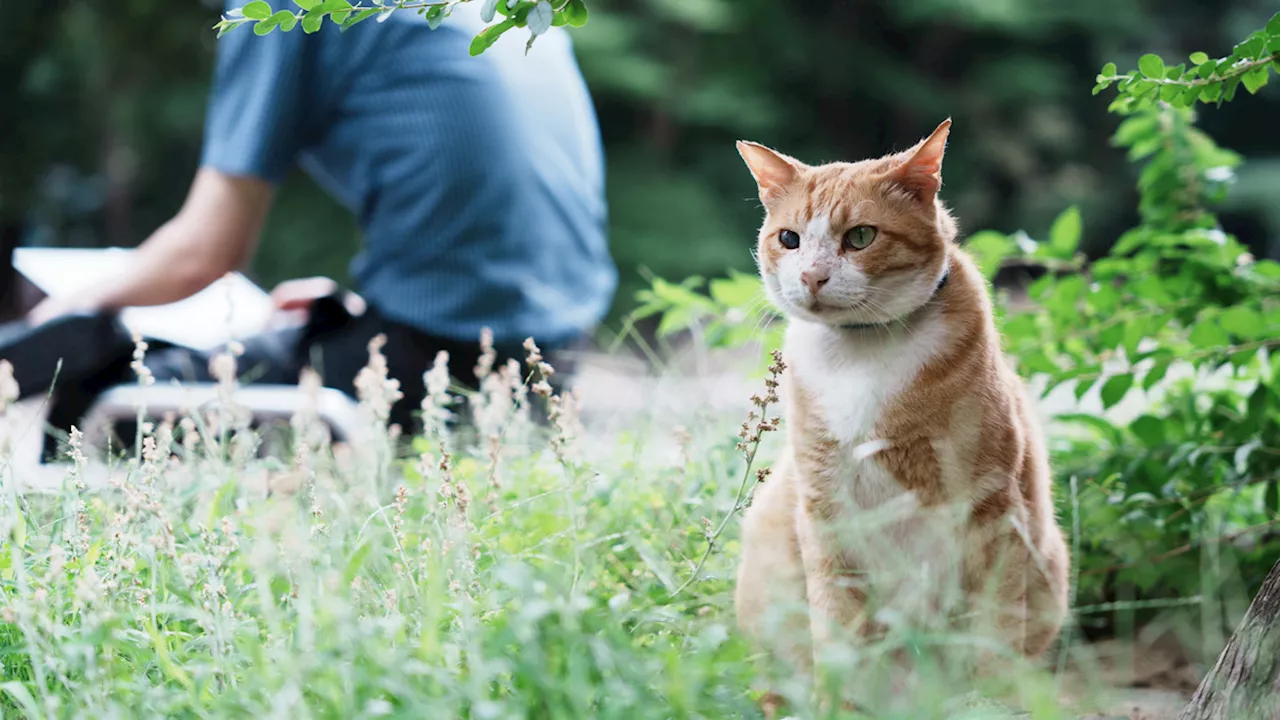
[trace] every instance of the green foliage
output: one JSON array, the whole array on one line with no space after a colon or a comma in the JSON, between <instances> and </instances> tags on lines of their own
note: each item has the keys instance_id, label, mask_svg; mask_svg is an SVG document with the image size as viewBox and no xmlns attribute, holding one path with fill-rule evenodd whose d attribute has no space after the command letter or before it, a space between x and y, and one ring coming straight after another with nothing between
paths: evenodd
<instances>
[{"instance_id":1,"label":"green foliage","mask_svg":"<svg viewBox=\"0 0 1280 720\"><path fill-rule=\"evenodd\" d=\"M1225 232L1213 211L1224 199L1241 159L1194 126L1193 101L1230 102L1237 84L1256 91L1275 67L1278 14L1265 29L1251 35L1228 57L1213 61L1197 52L1192 67L1168 67L1157 55L1143 55L1137 71L1119 77L1113 63L1103 68L1095 93L1115 84L1119 93L1109 110L1122 118L1113 140L1138 167L1139 224L1122 234L1105 255L1089 260L1079 250L1086 231L1079 208L1072 206L1052 223L1045 242L988 230L971 235L966 245L990 280L1003 265L1038 266L1046 272L1028 287L1029 308L1013 309L996 293L1005 347L1022 374L1041 386L1047 407L1060 409L1050 433L1063 517L1077 518L1081 602L1106 601L1121 591L1140 598L1190 597L1217 590L1222 556L1233 556L1247 585L1255 588L1275 560L1280 512L1280 301L1280 263L1255 259L1235 237ZM751 310L773 315L752 302L761 288L736 277L734 295L723 299L694 292L694 285L659 284L642 296L644 312L663 312L663 332L698 326L712 344L732 344L748 337L776 347L777 331L763 337L752 332L764 323ZM1212 553L1214 565L1199 561Z\"/></svg>"},{"instance_id":2,"label":"green foliage","mask_svg":"<svg viewBox=\"0 0 1280 720\"><path fill-rule=\"evenodd\" d=\"M1280 13L1276 13L1264 28L1253 33L1235 46L1231 55L1215 59L1202 52L1190 53L1190 64L1182 63L1174 67L1167 67L1163 59L1155 54L1145 54L1139 60L1138 69L1119 76L1115 64L1108 63L1097 77L1094 95L1116 84L1118 95L1113 109L1130 111L1149 106L1158 101L1177 107L1192 107L1196 102L1221 104L1232 100L1241 84L1251 94L1255 94L1267 83L1272 72L1280 72Z\"/></svg>"},{"instance_id":3,"label":"green foliage","mask_svg":"<svg viewBox=\"0 0 1280 720\"><path fill-rule=\"evenodd\" d=\"M531 48L536 38L555 26L581 27L586 24L588 13L584 0L399 0L373 0L371 5L345 0L293 0L299 9L295 12L283 10L272 12L270 5L262 0L253 0L244 6L228 11L215 26L219 36L243 25L252 25L255 34L266 35L278 29L286 33L299 24L308 35L319 31L326 18L345 30L358 23L376 17L379 22L384 21L397 11L413 11L425 17L434 28L461 3L482 1L482 19L489 24L500 14L505 18L501 22L490 24L475 36L470 47L471 56L479 55L489 48L508 30L519 27L529 29L530 35L527 47Z\"/></svg>"}]
</instances>

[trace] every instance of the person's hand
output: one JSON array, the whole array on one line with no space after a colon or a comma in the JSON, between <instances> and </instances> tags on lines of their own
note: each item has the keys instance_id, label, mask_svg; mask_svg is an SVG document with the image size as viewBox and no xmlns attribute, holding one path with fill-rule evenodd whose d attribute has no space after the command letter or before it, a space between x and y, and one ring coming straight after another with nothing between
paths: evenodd
<instances>
[{"instance_id":1,"label":"person's hand","mask_svg":"<svg viewBox=\"0 0 1280 720\"><path fill-rule=\"evenodd\" d=\"M283 311L305 311L317 300L331 294L337 290L338 286L334 280L326 277L314 277L301 279L287 280L277 285L271 292L272 299L277 309Z\"/></svg>"},{"instance_id":2,"label":"person's hand","mask_svg":"<svg viewBox=\"0 0 1280 720\"><path fill-rule=\"evenodd\" d=\"M26 315L26 319L32 326L37 326L66 315L72 314L93 312L100 309L98 304L93 297L87 294L73 294L47 297L42 301Z\"/></svg>"},{"instance_id":3,"label":"person's hand","mask_svg":"<svg viewBox=\"0 0 1280 720\"><path fill-rule=\"evenodd\" d=\"M287 313L295 313L305 315L315 301L335 293L339 288L337 282L327 277L313 277L285 281L277 285L270 294L277 310ZM354 293L344 292L342 297L345 308L354 315L362 314L365 309L365 301Z\"/></svg>"}]
</instances>

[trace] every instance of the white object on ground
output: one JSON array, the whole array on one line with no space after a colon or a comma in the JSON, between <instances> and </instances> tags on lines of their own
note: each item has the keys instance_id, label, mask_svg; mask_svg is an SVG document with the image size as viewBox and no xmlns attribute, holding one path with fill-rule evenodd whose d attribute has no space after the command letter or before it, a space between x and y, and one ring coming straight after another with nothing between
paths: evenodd
<instances>
[{"instance_id":1,"label":"white object on ground","mask_svg":"<svg viewBox=\"0 0 1280 720\"><path fill-rule=\"evenodd\" d=\"M267 328L274 312L274 304L269 295L242 274L233 272L187 299L162 306L125 308L120 315L121 321L131 331L147 337L201 350L209 350L261 332ZM98 249L24 248L14 250L13 263L16 270L48 296L70 295L101 280L130 272L133 250L117 248Z\"/></svg>"}]
</instances>

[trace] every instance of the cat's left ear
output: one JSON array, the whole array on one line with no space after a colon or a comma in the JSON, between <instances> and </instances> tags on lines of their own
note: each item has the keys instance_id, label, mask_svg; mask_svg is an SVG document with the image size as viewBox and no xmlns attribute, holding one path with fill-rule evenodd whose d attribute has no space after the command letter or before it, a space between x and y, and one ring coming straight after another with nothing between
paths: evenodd
<instances>
[{"instance_id":1,"label":"cat's left ear","mask_svg":"<svg viewBox=\"0 0 1280 720\"><path fill-rule=\"evenodd\" d=\"M948 118L939 125L930 136L909 151L909 157L892 173L895 182L907 189L923 201L930 201L935 198L941 186L941 166L952 120Z\"/></svg>"},{"instance_id":2,"label":"cat's left ear","mask_svg":"<svg viewBox=\"0 0 1280 720\"><path fill-rule=\"evenodd\" d=\"M737 149L757 183L760 199L766 204L782 196L805 167L801 162L791 157L756 143L745 141L737 141Z\"/></svg>"}]
</instances>

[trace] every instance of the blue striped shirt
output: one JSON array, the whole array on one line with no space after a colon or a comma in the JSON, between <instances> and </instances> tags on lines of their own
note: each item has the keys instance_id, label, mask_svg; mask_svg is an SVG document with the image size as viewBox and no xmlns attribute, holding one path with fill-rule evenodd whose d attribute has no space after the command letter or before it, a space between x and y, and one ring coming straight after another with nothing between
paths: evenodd
<instances>
[{"instance_id":1,"label":"blue striped shirt","mask_svg":"<svg viewBox=\"0 0 1280 720\"><path fill-rule=\"evenodd\" d=\"M525 56L526 30L513 31L478 58L468 55L470 40L482 26L475 3L465 3L435 31L412 11L397 11L384 23L369 19L344 32L328 21L320 32L307 36L300 28L259 37L245 25L219 39L217 64L206 124L202 164L233 175L250 175L278 183L293 165L299 165L357 217L365 242L351 269L359 291L385 316L432 334L463 341L478 339L482 327L491 327L499 343L516 343L531 335L552 348L591 330L607 312L616 288L616 270L607 249L602 150L595 114L566 33L557 27L539 39ZM289 0L271 0L272 7L296 9Z\"/></svg>"}]
</instances>

